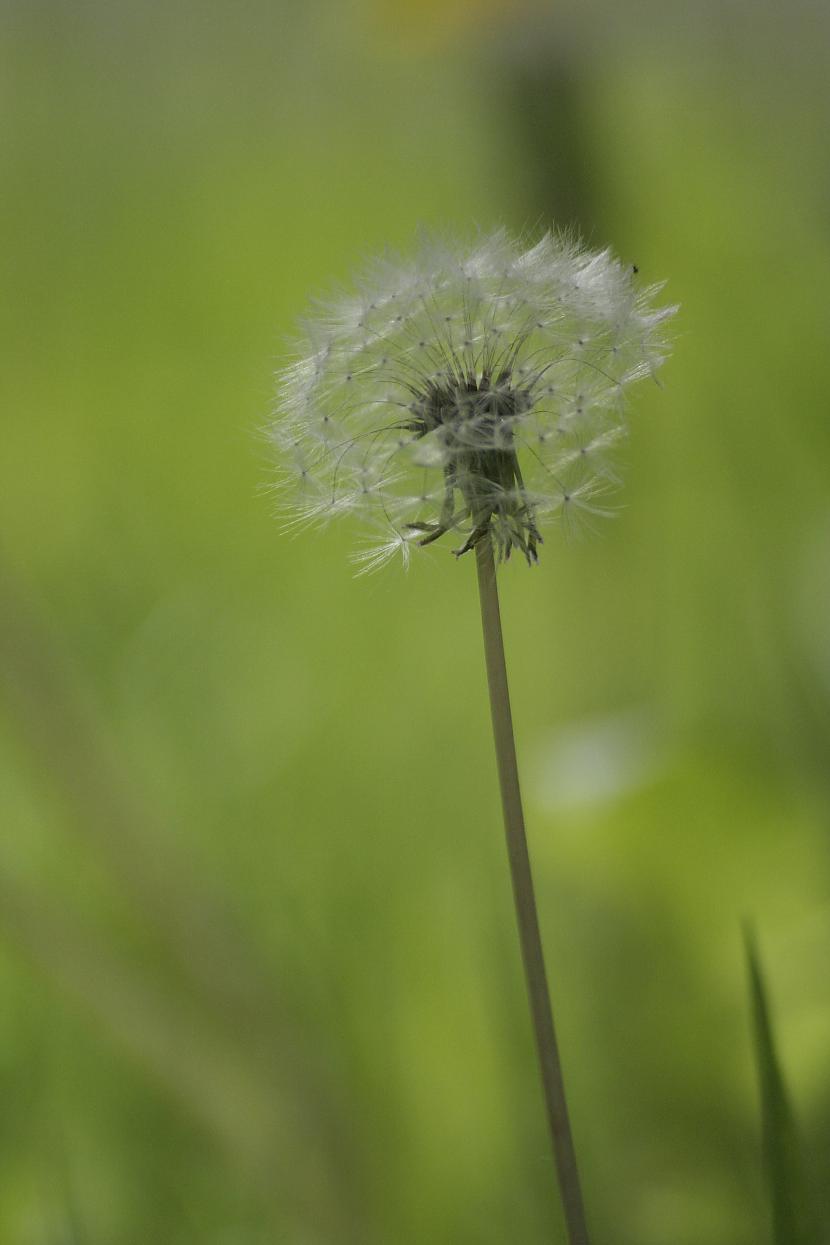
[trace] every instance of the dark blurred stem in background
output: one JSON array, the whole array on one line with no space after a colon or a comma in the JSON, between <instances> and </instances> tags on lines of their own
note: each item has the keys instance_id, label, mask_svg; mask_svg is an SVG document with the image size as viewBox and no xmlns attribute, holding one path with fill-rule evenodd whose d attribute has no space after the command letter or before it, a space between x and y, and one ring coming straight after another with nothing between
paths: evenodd
<instances>
[{"instance_id":1,"label":"dark blurred stem in background","mask_svg":"<svg viewBox=\"0 0 830 1245\"><path fill-rule=\"evenodd\" d=\"M559 1185L570 1245L590 1245L549 993L523 815L502 634L495 565L491 538L488 533L476 546L478 580L491 711L509 861L525 973Z\"/></svg>"},{"instance_id":2,"label":"dark blurred stem in background","mask_svg":"<svg viewBox=\"0 0 830 1245\"><path fill-rule=\"evenodd\" d=\"M541 18L524 24L512 41L508 39L490 50L505 103L504 115L511 117L513 136L518 145L526 180L527 197L531 208L531 223L575 230L589 242L598 230L595 209L597 197L592 161L592 144L587 106L592 94L584 52L584 40L567 37L562 21L554 24Z\"/></svg>"}]
</instances>

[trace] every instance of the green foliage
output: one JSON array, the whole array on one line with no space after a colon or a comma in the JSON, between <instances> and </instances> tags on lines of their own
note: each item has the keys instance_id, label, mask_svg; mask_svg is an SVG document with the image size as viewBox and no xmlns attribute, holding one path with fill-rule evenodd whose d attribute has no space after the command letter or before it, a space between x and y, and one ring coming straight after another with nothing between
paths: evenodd
<instances>
[{"instance_id":1,"label":"green foliage","mask_svg":"<svg viewBox=\"0 0 830 1245\"><path fill-rule=\"evenodd\" d=\"M818 1245L819 1238L814 1229L806 1176L790 1100L776 1048L766 986L755 938L748 926L745 931L745 947L751 999L754 1043L759 1076L765 1172L771 1207L774 1245Z\"/></svg>"},{"instance_id":2,"label":"green foliage","mask_svg":"<svg viewBox=\"0 0 830 1245\"><path fill-rule=\"evenodd\" d=\"M0 74L2 429L0 497L0 1240L11 1245L142 1245L351 1245L494 1245L556 1241L558 1223L501 839L472 568L437 550L409 572L353 581L350 532L286 539L271 520L266 455L258 441L283 340L310 294L386 243L408 247L417 227L524 226L548 215L540 160L573 144L543 141L540 89L522 131L500 87L511 70L505 38L480 51L469 28L401 49L368 6L44 3L3 5ZM619 516L595 538L546 537L540 568L506 567L501 591L529 833L586 1200L598 1245L759 1245L769 1219L756 1165L757 1099L746 1045L742 959L731 951L739 914L760 911L804 1152L819 1171L830 1150L828 785L830 584L826 555L829 369L822 83L751 47L755 12L725 49L656 40L637 21L603 61L591 28L557 41L578 136L588 245L609 244L683 306L664 392L637 402Z\"/></svg>"}]
</instances>

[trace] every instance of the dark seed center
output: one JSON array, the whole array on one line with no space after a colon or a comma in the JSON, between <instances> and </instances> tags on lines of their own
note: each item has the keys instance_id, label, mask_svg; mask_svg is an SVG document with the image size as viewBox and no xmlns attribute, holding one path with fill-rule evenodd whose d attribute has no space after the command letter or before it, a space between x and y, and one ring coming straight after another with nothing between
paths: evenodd
<instances>
[{"instance_id":1,"label":"dark seed center","mask_svg":"<svg viewBox=\"0 0 830 1245\"><path fill-rule=\"evenodd\" d=\"M490 444L493 449L505 448L510 440L512 422L532 407L530 390L514 386L511 372L502 372L494 379L486 372L480 377L459 378L445 375L429 379L422 393L411 404L412 419L408 429L421 437L441 427L448 429L459 450L468 445L481 449Z\"/></svg>"}]
</instances>

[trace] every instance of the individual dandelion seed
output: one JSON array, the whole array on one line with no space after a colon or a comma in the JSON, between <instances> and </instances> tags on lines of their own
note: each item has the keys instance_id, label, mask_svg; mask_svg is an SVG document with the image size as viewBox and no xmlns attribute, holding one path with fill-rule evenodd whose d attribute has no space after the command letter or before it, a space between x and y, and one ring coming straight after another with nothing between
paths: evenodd
<instances>
[{"instance_id":1,"label":"individual dandelion seed","mask_svg":"<svg viewBox=\"0 0 830 1245\"><path fill-rule=\"evenodd\" d=\"M414 548L428 546L451 533L458 533L457 556L475 550L490 704L509 862L522 954L550 1133L569 1245L590 1245L552 1013L521 801L496 580L496 564L517 549L529 563L537 562L542 526L550 516L601 512L603 495L617 482L610 457L625 431L625 391L636 381L654 374L668 353L663 326L677 308L653 306L659 285L638 289L635 269L624 266L607 252L589 253L570 237L549 233L528 250L501 229L467 251L425 236L412 260L379 259L358 283L357 293L326 304L306 324L298 359L279 374L275 419L270 430L281 463L282 484L299 484L289 508L291 525L315 524L345 513L364 517L374 539L355 557L370 571L400 553L406 565Z\"/></svg>"},{"instance_id":2,"label":"individual dandelion seed","mask_svg":"<svg viewBox=\"0 0 830 1245\"><path fill-rule=\"evenodd\" d=\"M279 374L275 419L270 430L282 465L282 484L300 484L288 507L290 522L303 525L354 512L366 520L372 543L355 558L373 569L398 553L407 561L412 546L428 546L451 532L459 535L458 555L468 552L489 532L500 560L516 549L531 563L537 561L543 523L552 516L602 514L604 497L617 482L608 451L625 433L625 394L631 383L654 374L666 355L664 324L676 308L653 306L660 285L639 290L634 273L606 252L590 253L566 236L549 233L528 250L500 229L467 251L425 236L412 260L378 259L357 284L358 292L323 305L306 325L297 360Z\"/></svg>"}]
</instances>

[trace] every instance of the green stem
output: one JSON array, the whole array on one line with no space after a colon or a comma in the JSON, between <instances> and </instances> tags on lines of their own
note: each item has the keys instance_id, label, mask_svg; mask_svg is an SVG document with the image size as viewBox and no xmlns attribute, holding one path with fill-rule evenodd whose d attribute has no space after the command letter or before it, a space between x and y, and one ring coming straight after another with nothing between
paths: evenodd
<instances>
[{"instance_id":1,"label":"green stem","mask_svg":"<svg viewBox=\"0 0 830 1245\"><path fill-rule=\"evenodd\" d=\"M546 975L523 813L510 705L492 541L489 532L476 543L478 581L491 710L506 837L521 948L558 1181L568 1233L569 1245L589 1245L589 1239Z\"/></svg>"}]
</instances>

